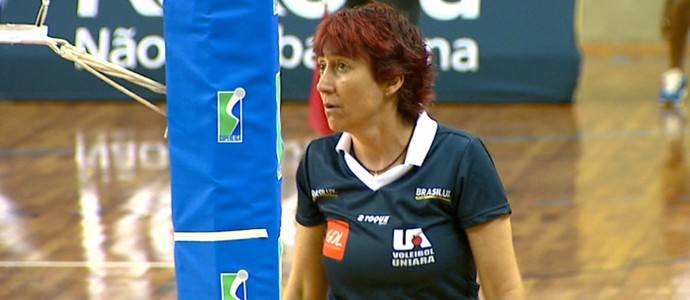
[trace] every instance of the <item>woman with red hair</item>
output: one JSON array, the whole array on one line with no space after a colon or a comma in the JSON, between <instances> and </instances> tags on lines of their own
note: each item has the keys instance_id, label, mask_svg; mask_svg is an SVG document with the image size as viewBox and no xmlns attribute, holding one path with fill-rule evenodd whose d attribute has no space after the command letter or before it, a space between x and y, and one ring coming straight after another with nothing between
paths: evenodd
<instances>
[{"instance_id":1,"label":"woman with red hair","mask_svg":"<svg viewBox=\"0 0 690 300\"><path fill-rule=\"evenodd\" d=\"M284 299L479 299L479 281L486 299L523 299L523 290L513 245L510 219L511 209L492 159L481 140L469 133L437 123L424 111L432 103L434 72L422 34L404 15L389 5L375 2L337 12L322 21L314 37L314 50L321 77L317 85L330 128L337 133L312 141L307 148L296 173L298 196L296 236L291 274L284 292Z\"/></svg>"}]
</instances>

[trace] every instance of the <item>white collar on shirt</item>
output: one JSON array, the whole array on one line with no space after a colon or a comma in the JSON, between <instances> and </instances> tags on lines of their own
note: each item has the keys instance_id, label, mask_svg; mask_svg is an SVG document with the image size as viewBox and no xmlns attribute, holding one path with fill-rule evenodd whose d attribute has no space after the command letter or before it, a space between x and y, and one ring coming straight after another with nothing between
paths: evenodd
<instances>
[{"instance_id":1,"label":"white collar on shirt","mask_svg":"<svg viewBox=\"0 0 690 300\"><path fill-rule=\"evenodd\" d=\"M366 185L372 190L377 190L401 177L414 166L421 166L426 156L430 149L438 127L438 123L429 117L426 112L422 112L419 116L412 135L404 163L396 166L376 176L370 173L350 154L350 150L352 142L352 136L345 131L340 138L335 148L336 151L343 152L346 163L352 172Z\"/></svg>"}]
</instances>

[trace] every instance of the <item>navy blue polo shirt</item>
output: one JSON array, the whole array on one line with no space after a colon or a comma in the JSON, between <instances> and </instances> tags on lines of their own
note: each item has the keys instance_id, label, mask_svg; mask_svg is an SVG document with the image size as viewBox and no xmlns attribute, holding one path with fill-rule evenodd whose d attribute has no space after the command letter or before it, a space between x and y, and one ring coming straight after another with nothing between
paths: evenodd
<instances>
[{"instance_id":1,"label":"navy blue polo shirt","mask_svg":"<svg viewBox=\"0 0 690 300\"><path fill-rule=\"evenodd\" d=\"M330 287L328 294L329 299L478 299L477 273L465 229L488 221L501 215L512 212L493 162L486 148L478 138L468 133L440 125L423 112L417 121L404 163L376 176L369 173L349 154L351 136L346 133L332 135L312 141L307 148L298 168L296 177L298 194L297 222L305 226L327 225L323 247L323 260Z\"/></svg>"}]
</instances>

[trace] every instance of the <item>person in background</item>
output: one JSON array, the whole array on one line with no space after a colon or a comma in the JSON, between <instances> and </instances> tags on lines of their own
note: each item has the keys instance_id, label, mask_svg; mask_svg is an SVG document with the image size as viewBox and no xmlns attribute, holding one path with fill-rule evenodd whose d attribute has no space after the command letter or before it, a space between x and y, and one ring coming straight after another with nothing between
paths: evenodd
<instances>
[{"instance_id":1,"label":"person in background","mask_svg":"<svg viewBox=\"0 0 690 300\"><path fill-rule=\"evenodd\" d=\"M402 13L388 4L373 2L327 16L319 25L314 36L314 50L320 75L317 87L323 101L328 125L336 133L310 141L295 175L298 194L296 234L291 272L282 299L478 299L481 292L485 299L524 299L523 286L513 244L510 218L512 211L494 163L483 142L472 134L437 123L425 110L434 101L433 85L435 74L422 34Z\"/></svg>"},{"instance_id":2,"label":"person in background","mask_svg":"<svg viewBox=\"0 0 690 300\"><path fill-rule=\"evenodd\" d=\"M685 74L685 54L687 39L688 29L690 25L690 0L665 0L661 27L662 35L665 39L669 47L669 68L661 75L661 86L659 96L659 101L662 106L671 107L675 107L682 106L685 97L687 93L687 77Z\"/></svg>"}]
</instances>

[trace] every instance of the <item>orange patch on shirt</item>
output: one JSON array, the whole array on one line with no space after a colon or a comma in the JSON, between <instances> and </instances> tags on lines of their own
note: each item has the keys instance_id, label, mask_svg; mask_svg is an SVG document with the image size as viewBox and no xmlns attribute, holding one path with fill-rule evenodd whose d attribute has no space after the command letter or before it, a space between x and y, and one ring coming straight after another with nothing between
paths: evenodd
<instances>
[{"instance_id":1,"label":"orange patch on shirt","mask_svg":"<svg viewBox=\"0 0 690 300\"><path fill-rule=\"evenodd\" d=\"M349 224L343 221L337 220L329 220L327 226L326 234L324 239L323 250L323 255L332 259L339 261L343 259L346 248L348 238L349 234Z\"/></svg>"}]
</instances>

